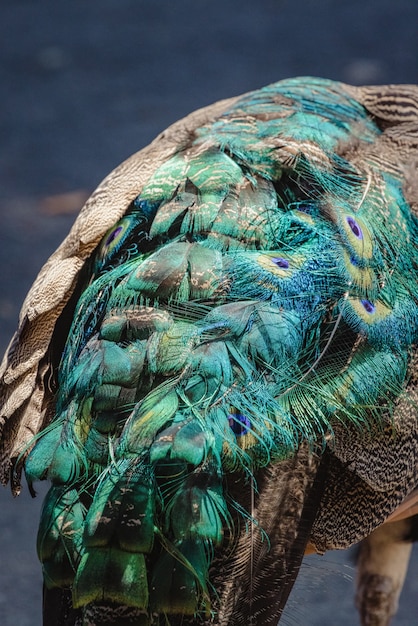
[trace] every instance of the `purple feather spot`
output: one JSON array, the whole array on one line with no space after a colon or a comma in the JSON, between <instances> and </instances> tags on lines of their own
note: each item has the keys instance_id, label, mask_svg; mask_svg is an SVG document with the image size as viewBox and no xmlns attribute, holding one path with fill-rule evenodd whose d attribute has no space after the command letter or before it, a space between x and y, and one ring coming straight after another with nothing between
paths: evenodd
<instances>
[{"instance_id":1,"label":"purple feather spot","mask_svg":"<svg viewBox=\"0 0 418 626\"><path fill-rule=\"evenodd\" d=\"M361 239L363 238L363 234L361 228L357 222L353 217L350 216L346 218L346 220L352 232L356 238Z\"/></svg>"},{"instance_id":2,"label":"purple feather spot","mask_svg":"<svg viewBox=\"0 0 418 626\"><path fill-rule=\"evenodd\" d=\"M372 314L375 312L376 308L374 304L368 300L367 299L363 299L362 298L361 303L367 313Z\"/></svg>"},{"instance_id":3,"label":"purple feather spot","mask_svg":"<svg viewBox=\"0 0 418 626\"><path fill-rule=\"evenodd\" d=\"M309 214L312 213L313 207L313 205L306 203L301 202L297 207L299 211Z\"/></svg>"},{"instance_id":4,"label":"purple feather spot","mask_svg":"<svg viewBox=\"0 0 418 626\"><path fill-rule=\"evenodd\" d=\"M113 230L109 235L105 242L105 246L109 246L114 240L117 236L122 230L124 228L121 226L119 226Z\"/></svg>"},{"instance_id":5,"label":"purple feather spot","mask_svg":"<svg viewBox=\"0 0 418 626\"><path fill-rule=\"evenodd\" d=\"M229 414L228 419L229 425L231 429L236 436L242 436L248 433L249 429L250 429L251 425L250 421L247 416L238 413L236 414Z\"/></svg>"},{"instance_id":6,"label":"purple feather spot","mask_svg":"<svg viewBox=\"0 0 418 626\"><path fill-rule=\"evenodd\" d=\"M278 267L284 269L288 269L289 267L289 262L288 260L281 257L274 257L270 260Z\"/></svg>"}]
</instances>

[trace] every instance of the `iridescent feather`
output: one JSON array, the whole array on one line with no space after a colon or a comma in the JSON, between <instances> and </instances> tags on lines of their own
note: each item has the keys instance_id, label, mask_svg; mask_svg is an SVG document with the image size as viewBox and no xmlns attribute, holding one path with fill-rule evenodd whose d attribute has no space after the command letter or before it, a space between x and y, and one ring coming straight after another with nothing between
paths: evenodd
<instances>
[{"instance_id":1,"label":"iridescent feather","mask_svg":"<svg viewBox=\"0 0 418 626\"><path fill-rule=\"evenodd\" d=\"M417 483L418 430L414 404L417 388L410 381L418 327L416 194L418 92L415 87L355 88L326 80L306 78L283 81L198 112L176 125L110 175L84 208L68 239L47 264L25 302L18 331L2 366L2 476L17 490L23 466L30 488L36 480L50 480L38 534L38 553L43 565L46 591L45 624L217 624L277 624L308 540L317 551L350 545L366 536L386 518ZM404 465L391 462L406 453Z\"/></svg>"}]
</instances>

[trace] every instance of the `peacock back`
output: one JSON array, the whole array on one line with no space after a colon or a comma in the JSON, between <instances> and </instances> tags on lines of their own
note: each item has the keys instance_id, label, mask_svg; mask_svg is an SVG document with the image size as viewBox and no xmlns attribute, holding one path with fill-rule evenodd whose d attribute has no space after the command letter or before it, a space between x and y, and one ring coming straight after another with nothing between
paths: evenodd
<instances>
[{"instance_id":1,"label":"peacock back","mask_svg":"<svg viewBox=\"0 0 418 626\"><path fill-rule=\"evenodd\" d=\"M301 555L308 539L317 551L349 545L383 521L416 483L417 429L415 410L414 349L417 339L417 148L418 90L412 86L356 88L326 80L302 78L283 81L201 111L176 124L109 176L86 204L67 239L47 263L24 303L19 328L2 366L2 476L18 491L22 467L30 487L40 479L51 483L43 508L38 535L38 552L44 571L47 624L223 624L274 624L280 612L276 600L259 589L279 585L284 575L274 564L290 533L280 534L287 513L298 527L309 519L298 549ZM357 523L365 500L369 503L368 522ZM349 519L334 523L350 501Z\"/></svg>"}]
</instances>

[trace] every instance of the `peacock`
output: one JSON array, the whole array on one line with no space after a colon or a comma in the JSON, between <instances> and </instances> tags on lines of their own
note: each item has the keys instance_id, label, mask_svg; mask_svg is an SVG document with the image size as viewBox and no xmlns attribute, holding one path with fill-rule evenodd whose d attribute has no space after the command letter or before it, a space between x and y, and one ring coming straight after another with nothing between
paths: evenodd
<instances>
[{"instance_id":1,"label":"peacock","mask_svg":"<svg viewBox=\"0 0 418 626\"><path fill-rule=\"evenodd\" d=\"M412 540L417 536L418 434L418 291L418 86L402 85L356 87L326 79L302 77L282 81L199 110L165 130L152 143L116 168L88 199L67 238L45 264L23 304L18 329L9 346L0 370L0 479L18 495L23 473L33 496L36 481L49 480L38 531L37 550L44 572L44 626L229 626L278 624L304 554L344 548L361 541L357 601L364 625L385 626L396 608ZM398 549L400 569L393 567L393 549Z\"/></svg>"}]
</instances>

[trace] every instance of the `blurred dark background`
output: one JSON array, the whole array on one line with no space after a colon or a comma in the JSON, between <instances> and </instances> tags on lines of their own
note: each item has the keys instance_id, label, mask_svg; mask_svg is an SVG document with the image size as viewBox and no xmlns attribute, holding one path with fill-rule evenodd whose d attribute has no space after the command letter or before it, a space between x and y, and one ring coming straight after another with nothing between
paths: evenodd
<instances>
[{"instance_id":1,"label":"blurred dark background","mask_svg":"<svg viewBox=\"0 0 418 626\"><path fill-rule=\"evenodd\" d=\"M317 75L356 84L418 82L418 2L414 0L258 0L76 0L0 0L0 352L4 350L15 327L21 301L39 269L67 232L86 196L115 165L146 144L167 125L200 106L294 75ZM6 489L0 489L0 625L5 626L41 626L41 578L35 552L36 527L42 496L32 500L26 491L15 501ZM353 554L333 553L321 558L308 558L282 623L289 625L353 626L358 622L353 606ZM418 553L415 549L399 613L392 626L418 625Z\"/></svg>"}]
</instances>

